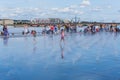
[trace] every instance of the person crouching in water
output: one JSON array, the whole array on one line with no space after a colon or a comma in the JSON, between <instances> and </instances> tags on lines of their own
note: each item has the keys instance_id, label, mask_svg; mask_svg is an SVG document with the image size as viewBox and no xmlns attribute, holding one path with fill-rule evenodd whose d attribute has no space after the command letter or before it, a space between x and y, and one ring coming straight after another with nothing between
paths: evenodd
<instances>
[{"instance_id":1,"label":"person crouching in water","mask_svg":"<svg viewBox=\"0 0 120 80\"><path fill-rule=\"evenodd\" d=\"M24 30L22 34L25 35L23 34L28 34L29 32L28 26L26 24L24 27Z\"/></svg>"},{"instance_id":2,"label":"person crouching in water","mask_svg":"<svg viewBox=\"0 0 120 80\"><path fill-rule=\"evenodd\" d=\"M60 39L61 43L63 41L64 43L64 35L65 37L64 29L62 29L61 32L61 41Z\"/></svg>"},{"instance_id":3,"label":"person crouching in water","mask_svg":"<svg viewBox=\"0 0 120 80\"><path fill-rule=\"evenodd\" d=\"M4 25L3 28L3 36L8 36L9 35L8 30L6 25Z\"/></svg>"},{"instance_id":4,"label":"person crouching in water","mask_svg":"<svg viewBox=\"0 0 120 80\"><path fill-rule=\"evenodd\" d=\"M34 37L36 37L36 33L38 33L34 30L32 30L31 33Z\"/></svg>"}]
</instances>

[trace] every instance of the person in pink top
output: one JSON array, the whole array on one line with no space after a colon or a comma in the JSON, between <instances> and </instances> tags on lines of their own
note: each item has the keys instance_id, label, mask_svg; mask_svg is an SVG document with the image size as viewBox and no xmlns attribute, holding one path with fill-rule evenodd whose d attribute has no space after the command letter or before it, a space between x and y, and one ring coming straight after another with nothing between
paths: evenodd
<instances>
[{"instance_id":1,"label":"person in pink top","mask_svg":"<svg viewBox=\"0 0 120 80\"><path fill-rule=\"evenodd\" d=\"M52 35L54 32L54 26L51 26L50 28Z\"/></svg>"}]
</instances>

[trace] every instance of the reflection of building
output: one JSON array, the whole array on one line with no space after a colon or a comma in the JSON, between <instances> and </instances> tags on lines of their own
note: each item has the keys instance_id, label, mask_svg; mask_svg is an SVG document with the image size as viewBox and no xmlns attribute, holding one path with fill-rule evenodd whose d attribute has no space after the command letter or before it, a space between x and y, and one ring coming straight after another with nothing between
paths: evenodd
<instances>
[{"instance_id":1,"label":"reflection of building","mask_svg":"<svg viewBox=\"0 0 120 80\"><path fill-rule=\"evenodd\" d=\"M29 20L14 20L14 24L28 24L32 22Z\"/></svg>"},{"instance_id":2,"label":"reflection of building","mask_svg":"<svg viewBox=\"0 0 120 80\"><path fill-rule=\"evenodd\" d=\"M4 24L3 23L2 19L1 21L0 19L0 25Z\"/></svg>"},{"instance_id":3,"label":"reflection of building","mask_svg":"<svg viewBox=\"0 0 120 80\"><path fill-rule=\"evenodd\" d=\"M48 19L36 18L32 20L31 21L32 24L37 24L46 23L50 23L50 20Z\"/></svg>"},{"instance_id":4,"label":"reflection of building","mask_svg":"<svg viewBox=\"0 0 120 80\"><path fill-rule=\"evenodd\" d=\"M70 21L66 19L62 22L66 23L70 23Z\"/></svg>"},{"instance_id":5,"label":"reflection of building","mask_svg":"<svg viewBox=\"0 0 120 80\"><path fill-rule=\"evenodd\" d=\"M49 18L45 19L39 18L35 18L37 19L33 19L31 22L34 24L49 23L53 23L51 24L58 23L62 23L64 21L62 19L56 18Z\"/></svg>"},{"instance_id":6,"label":"reflection of building","mask_svg":"<svg viewBox=\"0 0 120 80\"><path fill-rule=\"evenodd\" d=\"M0 19L0 24L3 25L13 25L14 23L15 22L11 19Z\"/></svg>"},{"instance_id":7,"label":"reflection of building","mask_svg":"<svg viewBox=\"0 0 120 80\"><path fill-rule=\"evenodd\" d=\"M58 18L49 18L51 24L52 23L62 23L64 21Z\"/></svg>"}]
</instances>

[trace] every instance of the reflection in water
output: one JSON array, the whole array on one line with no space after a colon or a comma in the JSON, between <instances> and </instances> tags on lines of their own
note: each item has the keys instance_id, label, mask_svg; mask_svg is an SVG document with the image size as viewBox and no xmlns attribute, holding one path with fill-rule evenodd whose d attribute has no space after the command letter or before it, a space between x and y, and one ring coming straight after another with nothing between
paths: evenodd
<instances>
[{"instance_id":1,"label":"reflection in water","mask_svg":"<svg viewBox=\"0 0 120 80\"><path fill-rule=\"evenodd\" d=\"M60 44L61 54L61 58L64 59L64 46L61 42Z\"/></svg>"},{"instance_id":2,"label":"reflection in water","mask_svg":"<svg viewBox=\"0 0 120 80\"><path fill-rule=\"evenodd\" d=\"M36 37L34 37L33 40L33 53L36 53L36 48L37 50L36 43L37 45Z\"/></svg>"},{"instance_id":3,"label":"reflection in water","mask_svg":"<svg viewBox=\"0 0 120 80\"><path fill-rule=\"evenodd\" d=\"M100 63L101 54L99 52L96 57L96 62L99 63Z\"/></svg>"},{"instance_id":4,"label":"reflection in water","mask_svg":"<svg viewBox=\"0 0 120 80\"><path fill-rule=\"evenodd\" d=\"M117 36L117 32L116 32L114 33L113 34L115 40L116 40L118 35Z\"/></svg>"},{"instance_id":5,"label":"reflection in water","mask_svg":"<svg viewBox=\"0 0 120 80\"><path fill-rule=\"evenodd\" d=\"M46 36L44 36L44 47L46 50Z\"/></svg>"},{"instance_id":6,"label":"reflection in water","mask_svg":"<svg viewBox=\"0 0 120 80\"><path fill-rule=\"evenodd\" d=\"M4 37L3 38L3 43L4 45L8 45L8 37L6 36Z\"/></svg>"}]
</instances>

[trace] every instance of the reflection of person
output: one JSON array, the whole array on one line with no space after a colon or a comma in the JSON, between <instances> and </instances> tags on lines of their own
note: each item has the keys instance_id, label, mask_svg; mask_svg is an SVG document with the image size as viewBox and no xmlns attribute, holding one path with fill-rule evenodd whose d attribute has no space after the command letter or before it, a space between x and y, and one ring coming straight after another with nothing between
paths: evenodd
<instances>
[{"instance_id":1,"label":"reflection of person","mask_svg":"<svg viewBox=\"0 0 120 80\"><path fill-rule=\"evenodd\" d=\"M37 42L36 44L36 38L34 36L33 43L33 53L36 53L36 46Z\"/></svg>"},{"instance_id":2,"label":"reflection of person","mask_svg":"<svg viewBox=\"0 0 120 80\"><path fill-rule=\"evenodd\" d=\"M63 47L61 43L60 45L61 51L61 58L64 59L64 45Z\"/></svg>"},{"instance_id":3,"label":"reflection of person","mask_svg":"<svg viewBox=\"0 0 120 80\"><path fill-rule=\"evenodd\" d=\"M6 45L8 44L8 37L4 36L6 37L3 37L3 44Z\"/></svg>"},{"instance_id":4,"label":"reflection of person","mask_svg":"<svg viewBox=\"0 0 120 80\"><path fill-rule=\"evenodd\" d=\"M64 39L65 33L64 35L64 30L62 28L61 33L61 41L65 42L64 41Z\"/></svg>"}]
</instances>

